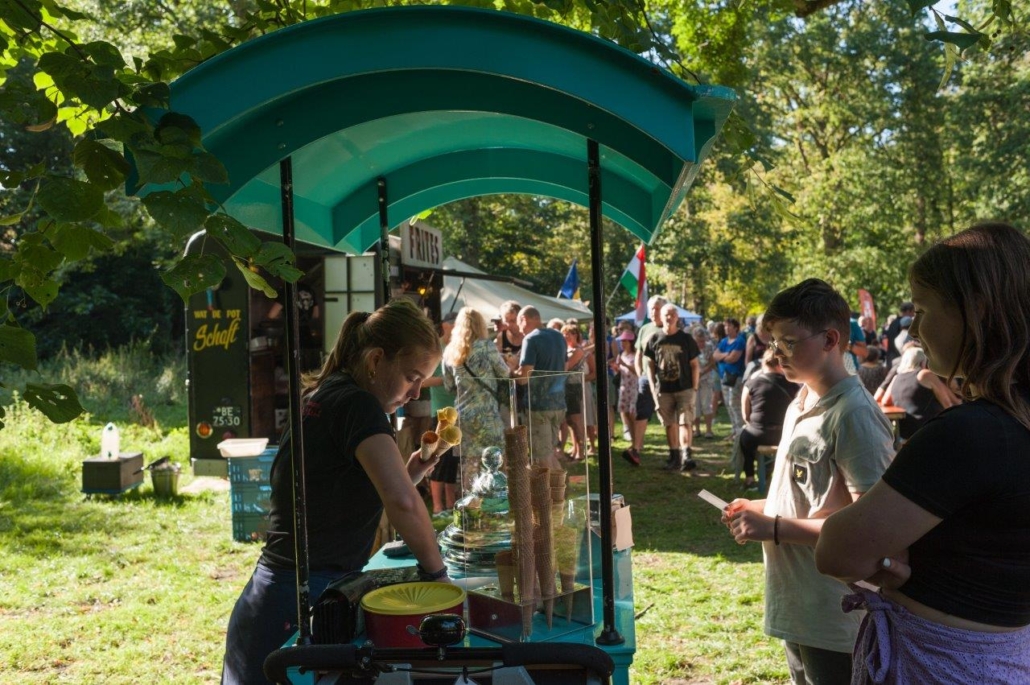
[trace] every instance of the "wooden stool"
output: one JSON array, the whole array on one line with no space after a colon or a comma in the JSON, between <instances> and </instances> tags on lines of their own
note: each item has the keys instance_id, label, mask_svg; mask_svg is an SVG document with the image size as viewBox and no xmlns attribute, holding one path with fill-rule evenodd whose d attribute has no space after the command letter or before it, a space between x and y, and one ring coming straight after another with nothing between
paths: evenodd
<instances>
[{"instance_id":1,"label":"wooden stool","mask_svg":"<svg viewBox=\"0 0 1030 685\"><path fill-rule=\"evenodd\" d=\"M759 490L764 496L767 492L767 468L774 463L777 450L777 446L771 445L763 445L758 447L756 452L757 460L756 466Z\"/></svg>"}]
</instances>

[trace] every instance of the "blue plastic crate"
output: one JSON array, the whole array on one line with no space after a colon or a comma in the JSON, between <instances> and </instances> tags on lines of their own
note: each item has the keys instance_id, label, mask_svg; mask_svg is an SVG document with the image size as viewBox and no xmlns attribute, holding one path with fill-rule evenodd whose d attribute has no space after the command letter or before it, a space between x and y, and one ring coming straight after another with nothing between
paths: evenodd
<instances>
[{"instance_id":1,"label":"blue plastic crate","mask_svg":"<svg viewBox=\"0 0 1030 685\"><path fill-rule=\"evenodd\" d=\"M265 485L233 484L230 492L232 510L233 514L238 513L268 515L271 505L271 486Z\"/></svg>"},{"instance_id":2,"label":"blue plastic crate","mask_svg":"<svg viewBox=\"0 0 1030 685\"><path fill-rule=\"evenodd\" d=\"M270 480L270 472L278 447L272 447L265 450L260 455L245 457L228 457L229 467L229 479L231 484L249 484L253 485L268 484Z\"/></svg>"},{"instance_id":3,"label":"blue plastic crate","mask_svg":"<svg viewBox=\"0 0 1030 685\"><path fill-rule=\"evenodd\" d=\"M233 539L239 542L264 542L269 525L269 519L267 515L259 514L243 513L233 512L232 517Z\"/></svg>"}]
</instances>

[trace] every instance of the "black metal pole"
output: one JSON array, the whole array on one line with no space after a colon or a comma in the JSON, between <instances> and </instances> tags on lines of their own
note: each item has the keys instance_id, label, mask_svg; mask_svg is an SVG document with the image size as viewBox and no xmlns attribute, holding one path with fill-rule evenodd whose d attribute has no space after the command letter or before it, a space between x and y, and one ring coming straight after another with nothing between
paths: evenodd
<instances>
[{"instance_id":1,"label":"black metal pole","mask_svg":"<svg viewBox=\"0 0 1030 685\"><path fill-rule=\"evenodd\" d=\"M602 645L618 645L625 641L615 626L614 573L611 502L613 493L610 425L608 418L609 401L607 379L607 358L604 287L603 276L602 197L599 144L592 139L587 142L589 204L589 216L591 236L591 264L593 293L592 298L594 322L595 366L597 373L597 416L600 514L602 547L600 555L602 579L603 627L596 642Z\"/></svg>"},{"instance_id":2,"label":"black metal pole","mask_svg":"<svg viewBox=\"0 0 1030 685\"><path fill-rule=\"evenodd\" d=\"M286 329L286 356L289 380L291 462L293 470L294 532L297 590L298 645L311 645L310 622L310 576L306 500L305 462L302 419L299 323L299 314L296 304L296 285L286 281L284 310ZM295 250L292 159L288 157L280 161L280 174L283 233L283 241L291 250Z\"/></svg>"},{"instance_id":3,"label":"black metal pole","mask_svg":"<svg viewBox=\"0 0 1030 685\"><path fill-rule=\"evenodd\" d=\"M382 293L381 301L376 303L377 307L384 305L391 300L390 283L389 238L389 231L387 191L387 183L385 177L378 177L377 182L378 208L380 223L380 240L377 247L379 277L381 281Z\"/></svg>"}]
</instances>

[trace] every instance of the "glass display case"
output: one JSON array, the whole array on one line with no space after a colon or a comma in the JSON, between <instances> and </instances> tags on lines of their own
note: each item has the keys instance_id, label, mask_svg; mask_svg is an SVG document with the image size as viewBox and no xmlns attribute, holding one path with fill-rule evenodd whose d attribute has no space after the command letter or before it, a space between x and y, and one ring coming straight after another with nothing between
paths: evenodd
<instances>
[{"instance_id":1,"label":"glass display case","mask_svg":"<svg viewBox=\"0 0 1030 685\"><path fill-rule=\"evenodd\" d=\"M457 424L461 432L459 479L462 493L453 511L453 519L439 538L450 576L467 586L469 627L472 632L503 641L544 641L559 638L594 622L593 609L588 467L585 459L573 460L563 452L563 424L570 409L578 410L579 422L573 414L567 430L582 431L580 444L585 446L585 408L589 408L582 373L534 373L526 382L457 373Z\"/></svg>"}]
</instances>

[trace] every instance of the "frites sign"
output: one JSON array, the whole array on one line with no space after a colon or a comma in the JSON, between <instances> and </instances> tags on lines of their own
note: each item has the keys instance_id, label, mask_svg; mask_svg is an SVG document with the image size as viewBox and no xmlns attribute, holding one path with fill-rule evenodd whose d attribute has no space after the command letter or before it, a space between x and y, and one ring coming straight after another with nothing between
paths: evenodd
<instances>
[{"instance_id":1,"label":"frites sign","mask_svg":"<svg viewBox=\"0 0 1030 685\"><path fill-rule=\"evenodd\" d=\"M401 260L404 266L439 268L443 265L442 236L440 231L422 222L409 222L401 226L402 252Z\"/></svg>"}]
</instances>

